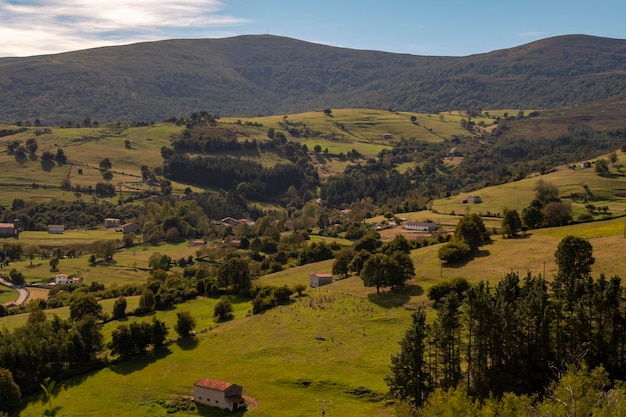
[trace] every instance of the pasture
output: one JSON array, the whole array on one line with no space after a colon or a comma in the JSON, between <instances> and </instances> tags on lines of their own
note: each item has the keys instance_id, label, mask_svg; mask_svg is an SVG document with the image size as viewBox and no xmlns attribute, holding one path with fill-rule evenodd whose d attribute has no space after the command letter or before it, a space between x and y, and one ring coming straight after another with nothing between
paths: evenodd
<instances>
[{"instance_id":1,"label":"pasture","mask_svg":"<svg viewBox=\"0 0 626 417\"><path fill-rule=\"evenodd\" d=\"M154 314L169 325L171 343L166 351L152 356L122 363L113 363L106 369L63 382L54 399L54 404L61 406L63 415L178 416L192 415L221 416L219 412L205 409L199 410L193 405L187 410L187 398L194 382L203 376L235 382L244 386L244 393L255 398L259 404L254 408L236 415L253 417L315 415L320 398L330 401L333 415L358 416L387 416L396 414L394 406L385 400L386 386L384 382L392 354L396 353L413 309L428 305L427 292L432 285L456 277L463 277L474 283L485 279L494 284L509 272L544 274L550 279L556 272L553 253L562 237L569 234L590 238L596 259L592 272L595 278L604 271L608 276L620 273L626 266L621 249L625 240L623 234L623 218L607 221L531 231L528 235L508 240L497 236L472 259L457 265L441 265L437 257L438 244L411 251L416 271L416 277L403 289L375 294L375 289L364 287L359 277L352 276L321 288L307 290L302 298L294 297L291 304L275 308L259 315L250 315L250 301L234 299L235 317L226 323L214 323L212 315L217 298L200 298ZM291 268L253 281L262 285L283 285L308 284L309 275L314 272L330 272L333 260ZM189 310L197 321L197 337L191 342L179 342L173 330L177 311ZM30 399L21 416L42 414L44 407L38 394ZM26 315L3 317L0 322L9 330L26 321ZM114 256L120 260L133 257L148 260L150 250L133 254L126 250ZM184 245L154 248L164 253L189 250ZM107 341L118 322L109 322L102 328ZM69 311L66 307L46 312L67 318ZM114 300L102 301L105 311L111 311ZM130 311L137 305L137 297L128 297ZM127 320L150 320L152 316L131 317ZM168 409L166 404L178 404L178 410Z\"/></svg>"}]
</instances>

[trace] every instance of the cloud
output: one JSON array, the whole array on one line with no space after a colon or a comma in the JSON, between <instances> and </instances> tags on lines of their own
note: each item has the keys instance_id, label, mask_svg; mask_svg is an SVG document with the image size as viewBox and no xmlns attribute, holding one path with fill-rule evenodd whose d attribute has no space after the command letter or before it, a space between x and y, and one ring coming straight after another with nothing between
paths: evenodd
<instances>
[{"instance_id":1,"label":"cloud","mask_svg":"<svg viewBox=\"0 0 626 417\"><path fill-rule=\"evenodd\" d=\"M128 44L143 41L185 37L192 38L213 37L219 33L228 33L224 28L242 25L247 20L223 13L225 6L221 0L195 0L155 2L154 0L108 0L104 2L89 0L0 0L0 13L3 17L3 22L0 28L0 56L25 56L54 53L110 45Z\"/></svg>"}]
</instances>

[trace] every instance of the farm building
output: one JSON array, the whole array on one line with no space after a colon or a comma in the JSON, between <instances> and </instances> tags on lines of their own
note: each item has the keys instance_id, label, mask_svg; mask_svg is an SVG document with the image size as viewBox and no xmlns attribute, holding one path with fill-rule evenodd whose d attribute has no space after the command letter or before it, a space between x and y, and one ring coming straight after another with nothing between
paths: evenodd
<instances>
[{"instance_id":1,"label":"farm building","mask_svg":"<svg viewBox=\"0 0 626 417\"><path fill-rule=\"evenodd\" d=\"M105 228L117 228L120 224L120 219L116 218L105 218Z\"/></svg>"},{"instance_id":2,"label":"farm building","mask_svg":"<svg viewBox=\"0 0 626 417\"><path fill-rule=\"evenodd\" d=\"M19 233L18 228L17 228L15 223L0 223L0 238L4 238L9 237L17 238Z\"/></svg>"},{"instance_id":3,"label":"farm building","mask_svg":"<svg viewBox=\"0 0 626 417\"><path fill-rule=\"evenodd\" d=\"M245 407L245 401L243 398L243 387L239 385L227 382L206 378L202 378L194 384L194 402L204 405L234 411Z\"/></svg>"},{"instance_id":4,"label":"farm building","mask_svg":"<svg viewBox=\"0 0 626 417\"><path fill-rule=\"evenodd\" d=\"M65 229L65 226L63 225L48 225L48 233L53 234L63 234Z\"/></svg>"},{"instance_id":5,"label":"farm building","mask_svg":"<svg viewBox=\"0 0 626 417\"><path fill-rule=\"evenodd\" d=\"M333 276L331 274L325 273L314 273L310 275L310 287L314 288L325 285L331 284L333 280Z\"/></svg>"},{"instance_id":6,"label":"farm building","mask_svg":"<svg viewBox=\"0 0 626 417\"><path fill-rule=\"evenodd\" d=\"M121 225L116 228L116 231L124 233L124 234L137 232L139 229L139 225L135 223L128 223Z\"/></svg>"},{"instance_id":7,"label":"farm building","mask_svg":"<svg viewBox=\"0 0 626 417\"><path fill-rule=\"evenodd\" d=\"M440 227L436 224L431 222L407 222L404 226L405 230L410 230L421 231L432 232L438 229Z\"/></svg>"},{"instance_id":8,"label":"farm building","mask_svg":"<svg viewBox=\"0 0 626 417\"><path fill-rule=\"evenodd\" d=\"M469 196L465 198L458 201L459 204L475 203L476 204L482 203L482 201L481 197L477 196Z\"/></svg>"}]
</instances>

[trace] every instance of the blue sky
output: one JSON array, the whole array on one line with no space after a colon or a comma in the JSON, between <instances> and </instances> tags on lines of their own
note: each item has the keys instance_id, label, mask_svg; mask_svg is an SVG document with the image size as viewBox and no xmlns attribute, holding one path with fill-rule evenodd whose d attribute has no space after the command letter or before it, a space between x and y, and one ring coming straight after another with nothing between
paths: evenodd
<instances>
[{"instance_id":1,"label":"blue sky","mask_svg":"<svg viewBox=\"0 0 626 417\"><path fill-rule=\"evenodd\" d=\"M347 48L377 50L418 55L463 56L517 46L536 40L559 35L580 34L626 39L626 3L622 0L529 0L521 1L499 0L427 0L317 0L313 1L285 0L178 0L174 1L136 0L0 0L0 57L38 55L113 45L177 38L218 38L249 34L271 34Z\"/></svg>"}]
</instances>

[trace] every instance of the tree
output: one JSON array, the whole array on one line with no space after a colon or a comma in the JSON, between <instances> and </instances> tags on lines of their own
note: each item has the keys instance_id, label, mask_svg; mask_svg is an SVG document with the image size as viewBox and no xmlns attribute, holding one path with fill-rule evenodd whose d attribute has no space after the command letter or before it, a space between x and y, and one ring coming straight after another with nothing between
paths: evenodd
<instances>
[{"instance_id":1,"label":"tree","mask_svg":"<svg viewBox=\"0 0 626 417\"><path fill-rule=\"evenodd\" d=\"M595 163L595 172L601 175L609 173L609 169L608 162L604 159L597 159Z\"/></svg>"},{"instance_id":2,"label":"tree","mask_svg":"<svg viewBox=\"0 0 626 417\"><path fill-rule=\"evenodd\" d=\"M174 328L178 335L182 338L187 338L190 336L191 332L196 325L195 319L194 318L189 311L182 311L177 313L177 321Z\"/></svg>"},{"instance_id":3,"label":"tree","mask_svg":"<svg viewBox=\"0 0 626 417\"><path fill-rule=\"evenodd\" d=\"M15 383L12 372L9 370L4 368L0 368L0 411L11 411L18 406L21 398L21 392L19 386Z\"/></svg>"},{"instance_id":4,"label":"tree","mask_svg":"<svg viewBox=\"0 0 626 417\"><path fill-rule=\"evenodd\" d=\"M425 349L428 330L426 323L426 313L420 308L412 314L412 322L403 339L399 342L401 349L399 354L391 356L391 375L385 377L385 381L389 387L391 396L406 401L413 407L420 407L433 389L432 378L427 368L426 353Z\"/></svg>"},{"instance_id":5,"label":"tree","mask_svg":"<svg viewBox=\"0 0 626 417\"><path fill-rule=\"evenodd\" d=\"M55 161L60 165L62 165L66 163L67 161L67 157L64 152L63 149L59 148L56 153L55 157Z\"/></svg>"},{"instance_id":6,"label":"tree","mask_svg":"<svg viewBox=\"0 0 626 417\"><path fill-rule=\"evenodd\" d=\"M127 303L126 299L123 297L121 297L117 299L116 300L113 307L113 312L112 314L114 319L118 320L123 318L126 317L126 313Z\"/></svg>"},{"instance_id":7,"label":"tree","mask_svg":"<svg viewBox=\"0 0 626 417\"><path fill-rule=\"evenodd\" d=\"M79 293L79 294L74 295L70 304L70 319L75 322L84 317L91 315L98 319L101 319L102 307L97 301L94 295L90 294Z\"/></svg>"},{"instance_id":8,"label":"tree","mask_svg":"<svg viewBox=\"0 0 626 417\"><path fill-rule=\"evenodd\" d=\"M30 267L31 265L32 267L35 256L41 252L40 247L37 245L30 245L28 246L27 246L25 251L27 256L30 261Z\"/></svg>"},{"instance_id":9,"label":"tree","mask_svg":"<svg viewBox=\"0 0 626 417\"><path fill-rule=\"evenodd\" d=\"M323 109L325 110L323 111L326 116L330 116L332 114L332 110L329 108L325 108L327 109Z\"/></svg>"},{"instance_id":10,"label":"tree","mask_svg":"<svg viewBox=\"0 0 626 417\"><path fill-rule=\"evenodd\" d=\"M110 171L104 171L103 173L102 171L102 176L105 181L110 182L113 178L113 173Z\"/></svg>"},{"instance_id":11,"label":"tree","mask_svg":"<svg viewBox=\"0 0 626 417\"><path fill-rule=\"evenodd\" d=\"M467 243L472 251L476 251L481 246L490 239L482 219L477 213L473 213L467 217L467 215L462 218L457 225L455 231L455 236L459 239Z\"/></svg>"},{"instance_id":12,"label":"tree","mask_svg":"<svg viewBox=\"0 0 626 417\"><path fill-rule=\"evenodd\" d=\"M454 239L449 242L444 244L439 248L438 253L438 258L444 262L448 263L452 263L458 261L462 259L471 253L471 249L469 245L463 241L458 239Z\"/></svg>"},{"instance_id":13,"label":"tree","mask_svg":"<svg viewBox=\"0 0 626 417\"><path fill-rule=\"evenodd\" d=\"M555 258L558 268L558 275L575 280L580 280L587 277L591 272L591 267L595 262L593 255L593 248L587 239L569 235L562 239L555 252Z\"/></svg>"},{"instance_id":14,"label":"tree","mask_svg":"<svg viewBox=\"0 0 626 417\"><path fill-rule=\"evenodd\" d=\"M521 228L522 223L519 214L517 210L505 209L504 214L501 225L502 225L503 235L510 237L517 235Z\"/></svg>"},{"instance_id":15,"label":"tree","mask_svg":"<svg viewBox=\"0 0 626 417\"><path fill-rule=\"evenodd\" d=\"M376 287L378 295L380 292L380 288L395 285L403 285L408 278L403 270L393 258L383 254L374 254L364 264L361 276L365 286L370 287Z\"/></svg>"},{"instance_id":16,"label":"tree","mask_svg":"<svg viewBox=\"0 0 626 417\"><path fill-rule=\"evenodd\" d=\"M332 274L342 276L346 278L350 269L350 264L354 258L355 254L354 250L350 248L345 248L336 253L335 260L333 263L332 270Z\"/></svg>"},{"instance_id":17,"label":"tree","mask_svg":"<svg viewBox=\"0 0 626 417\"><path fill-rule=\"evenodd\" d=\"M550 202L545 206L544 211L544 220L547 225L552 226L562 226L566 225L570 223L572 219L572 212L571 205L567 203L563 202Z\"/></svg>"},{"instance_id":18,"label":"tree","mask_svg":"<svg viewBox=\"0 0 626 417\"><path fill-rule=\"evenodd\" d=\"M164 346L166 340L169 333L169 330L167 326L163 321L159 320L155 316L152 320L151 331L151 342L155 349L157 349Z\"/></svg>"},{"instance_id":19,"label":"tree","mask_svg":"<svg viewBox=\"0 0 626 417\"><path fill-rule=\"evenodd\" d=\"M59 259L57 257L53 257L49 262L51 272L52 270L53 272L58 270L57 268L59 263Z\"/></svg>"},{"instance_id":20,"label":"tree","mask_svg":"<svg viewBox=\"0 0 626 417\"><path fill-rule=\"evenodd\" d=\"M541 208L541 204L537 201L540 206L532 204L522 210L522 220L524 225L530 229L534 229L542 226L544 221L544 217Z\"/></svg>"},{"instance_id":21,"label":"tree","mask_svg":"<svg viewBox=\"0 0 626 417\"><path fill-rule=\"evenodd\" d=\"M102 159L99 164L99 168L104 171L109 170L112 168L112 164L109 158L108 157L103 159Z\"/></svg>"},{"instance_id":22,"label":"tree","mask_svg":"<svg viewBox=\"0 0 626 417\"><path fill-rule=\"evenodd\" d=\"M609 154L609 161L614 168L615 166L615 165L618 160L619 159L617 154L615 153L617 152L613 152Z\"/></svg>"},{"instance_id":23,"label":"tree","mask_svg":"<svg viewBox=\"0 0 626 417\"><path fill-rule=\"evenodd\" d=\"M224 321L232 318L232 314L233 310L232 304L228 298L222 297L219 302L215 305L214 310L214 317L219 321Z\"/></svg>"},{"instance_id":24,"label":"tree","mask_svg":"<svg viewBox=\"0 0 626 417\"><path fill-rule=\"evenodd\" d=\"M250 272L247 260L237 257L233 257L224 262L220 267L218 271L218 280L221 286L228 288L232 288L233 292L238 293L248 293L251 286Z\"/></svg>"},{"instance_id":25,"label":"tree","mask_svg":"<svg viewBox=\"0 0 626 417\"><path fill-rule=\"evenodd\" d=\"M16 285L20 286L24 284L25 283L25 279L22 273L16 270L17 269L12 269L9 273L9 281Z\"/></svg>"},{"instance_id":26,"label":"tree","mask_svg":"<svg viewBox=\"0 0 626 417\"><path fill-rule=\"evenodd\" d=\"M154 292L148 288L144 288L140 297L139 302L139 308L140 312L149 312L154 310L156 303Z\"/></svg>"},{"instance_id":27,"label":"tree","mask_svg":"<svg viewBox=\"0 0 626 417\"><path fill-rule=\"evenodd\" d=\"M411 245L407 239L403 235L399 234L394 237L394 239L384 243L381 247L381 252L387 255L391 255L396 252L410 253Z\"/></svg>"},{"instance_id":28,"label":"tree","mask_svg":"<svg viewBox=\"0 0 626 417\"><path fill-rule=\"evenodd\" d=\"M30 138L26 141L26 145L25 146L28 152L32 155L34 155L36 152L38 148L38 146L37 142L35 138Z\"/></svg>"},{"instance_id":29,"label":"tree","mask_svg":"<svg viewBox=\"0 0 626 417\"><path fill-rule=\"evenodd\" d=\"M554 184L543 179L539 179L535 185L534 189L535 193L535 199L545 204L545 203L556 200L558 199L559 191L558 187L554 185Z\"/></svg>"},{"instance_id":30,"label":"tree","mask_svg":"<svg viewBox=\"0 0 626 417\"><path fill-rule=\"evenodd\" d=\"M109 260L113 259L113 256L117 248L117 241L113 240L99 240L94 242L90 245L90 249L93 254L100 258L102 258L105 260Z\"/></svg>"}]
</instances>

